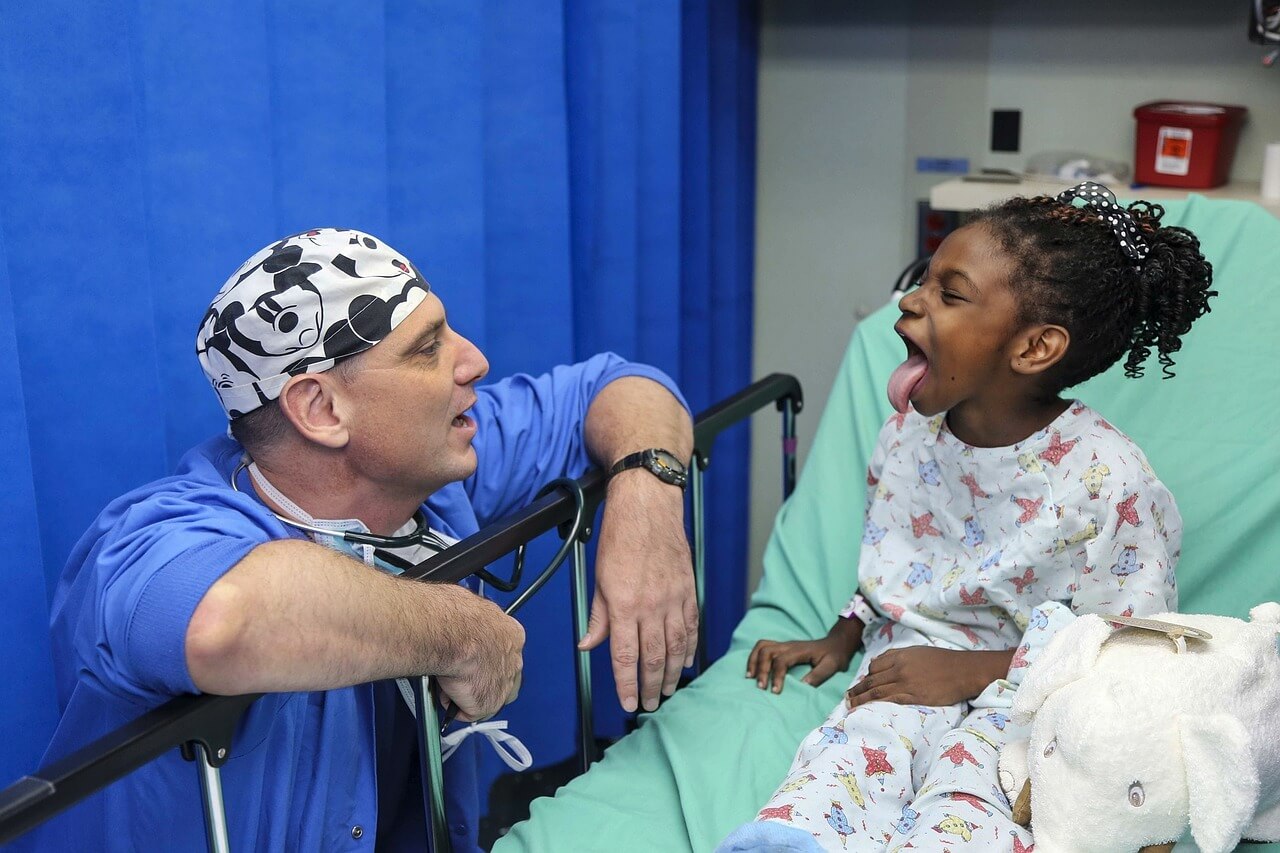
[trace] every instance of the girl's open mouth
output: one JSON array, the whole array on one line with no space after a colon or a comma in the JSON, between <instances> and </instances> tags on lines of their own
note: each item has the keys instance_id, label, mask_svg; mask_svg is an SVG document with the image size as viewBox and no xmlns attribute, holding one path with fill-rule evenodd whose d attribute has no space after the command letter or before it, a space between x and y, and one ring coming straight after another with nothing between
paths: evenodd
<instances>
[{"instance_id":1,"label":"girl's open mouth","mask_svg":"<svg viewBox=\"0 0 1280 853\"><path fill-rule=\"evenodd\" d=\"M926 378L929 370L929 362L922 349L907 337L902 335L907 351L907 359L894 371L889 380L887 390L889 400L896 411L900 413L907 413L910 402L916 391Z\"/></svg>"}]
</instances>

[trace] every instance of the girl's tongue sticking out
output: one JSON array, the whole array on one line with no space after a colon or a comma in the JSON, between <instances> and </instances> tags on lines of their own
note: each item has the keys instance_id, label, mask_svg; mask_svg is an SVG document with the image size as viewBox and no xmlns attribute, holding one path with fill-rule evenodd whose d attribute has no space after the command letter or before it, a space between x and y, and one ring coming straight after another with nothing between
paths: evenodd
<instances>
[{"instance_id":1,"label":"girl's tongue sticking out","mask_svg":"<svg viewBox=\"0 0 1280 853\"><path fill-rule=\"evenodd\" d=\"M907 359L894 371L889 380L887 390L889 400L897 412L904 413L908 411L912 395L928 374L929 366L927 358L917 349L909 345L909 354Z\"/></svg>"}]
</instances>

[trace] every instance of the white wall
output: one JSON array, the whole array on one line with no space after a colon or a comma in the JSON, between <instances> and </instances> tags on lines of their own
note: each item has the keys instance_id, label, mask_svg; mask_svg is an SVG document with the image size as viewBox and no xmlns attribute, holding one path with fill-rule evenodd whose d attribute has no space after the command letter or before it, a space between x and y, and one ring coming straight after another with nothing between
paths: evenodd
<instances>
[{"instance_id":1,"label":"white wall","mask_svg":"<svg viewBox=\"0 0 1280 853\"><path fill-rule=\"evenodd\" d=\"M1059 3L1004 0L858 2L763 0L760 48L755 337L755 373L782 371L796 373L805 387L807 407L798 420L802 463L849 336L860 314L883 305L892 282L915 252L915 204L941 176L914 173L916 156L969 157L973 166L1021 167L1029 153L1073 149L1131 162L1135 105L1164 97L1244 104L1251 112L1240 139L1233 180L1258 179L1263 144L1280 140L1280 68L1261 67L1262 48L1246 41L1247 3L1212 0L1075 0ZM753 428L750 590L758 579L759 560L778 505L777 417L772 411L757 417ZM1022 109L1022 151L1018 154L988 153L990 109Z\"/></svg>"},{"instance_id":2,"label":"white wall","mask_svg":"<svg viewBox=\"0 0 1280 853\"><path fill-rule=\"evenodd\" d=\"M893 12L894 2L862 2L852 5L791 0L764 3L760 47L754 366L758 376L777 371L797 374L806 389L806 408L796 422L802 450L811 445L816 424L850 333L860 314L884 304L911 238L902 223L913 219L903 191L907 110L907 20ZM781 496L777 414L771 410L753 420L750 590L758 580L760 555Z\"/></svg>"}]
</instances>

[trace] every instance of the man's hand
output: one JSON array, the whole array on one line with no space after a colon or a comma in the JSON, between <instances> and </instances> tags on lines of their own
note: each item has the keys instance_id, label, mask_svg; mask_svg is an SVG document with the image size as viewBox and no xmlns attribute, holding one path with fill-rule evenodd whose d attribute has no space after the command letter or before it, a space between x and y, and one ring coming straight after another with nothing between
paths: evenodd
<instances>
[{"instance_id":1,"label":"man's hand","mask_svg":"<svg viewBox=\"0 0 1280 853\"><path fill-rule=\"evenodd\" d=\"M522 652L526 635L522 625L491 602L485 601L485 606L468 615L468 633L481 639L471 641L472 653L461 659L448 675L439 675L438 681L445 704L456 703L459 709L458 719L473 721L486 719L517 697L522 679Z\"/></svg>"},{"instance_id":2,"label":"man's hand","mask_svg":"<svg viewBox=\"0 0 1280 853\"><path fill-rule=\"evenodd\" d=\"M780 642L765 640L758 641L748 659L746 677L755 679L760 689L771 689L776 695L782 691L786 673L790 668L807 663L813 668L801 681L812 686L820 686L833 675L848 668L853 655L861 646L862 622L855 618L841 618L823 640Z\"/></svg>"},{"instance_id":3,"label":"man's hand","mask_svg":"<svg viewBox=\"0 0 1280 853\"><path fill-rule=\"evenodd\" d=\"M689 545L684 532L682 489L662 482L647 470L634 469L618 473L609 483L596 562L596 584L587 633L579 648L592 649L611 636L611 656L618 696L624 711L636 711L638 698L645 711L656 711L660 692L668 697L674 692L682 669L692 664L698 637L698 612Z\"/></svg>"},{"instance_id":4,"label":"man's hand","mask_svg":"<svg viewBox=\"0 0 1280 853\"><path fill-rule=\"evenodd\" d=\"M850 709L874 701L927 706L946 706L976 698L992 682L1006 676L1013 657L1014 651L959 651L922 646L888 650L871 661L867 675L846 692L846 701Z\"/></svg>"},{"instance_id":5,"label":"man's hand","mask_svg":"<svg viewBox=\"0 0 1280 853\"><path fill-rule=\"evenodd\" d=\"M647 470L638 468L622 471L609 480L596 563L596 585L587 634L579 648L592 649L611 636L613 670L621 706L628 712L636 710L638 694L645 710L657 710L659 692L673 694L682 668L692 664L698 637L698 612L691 557L684 526L684 494L680 488L663 482ZM609 383L590 403L583 434L592 459L606 471L626 455L648 448L664 448L682 461L691 458L693 442L692 422L681 402L659 383L640 376L625 376Z\"/></svg>"}]
</instances>

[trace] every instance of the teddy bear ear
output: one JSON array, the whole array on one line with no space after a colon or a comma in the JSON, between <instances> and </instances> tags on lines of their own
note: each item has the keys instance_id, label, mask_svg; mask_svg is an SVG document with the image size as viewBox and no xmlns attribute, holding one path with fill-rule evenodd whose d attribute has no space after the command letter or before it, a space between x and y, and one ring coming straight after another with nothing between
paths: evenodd
<instances>
[{"instance_id":1,"label":"teddy bear ear","mask_svg":"<svg viewBox=\"0 0 1280 853\"><path fill-rule=\"evenodd\" d=\"M1192 836L1202 853L1227 853L1235 848L1253 815L1258 803L1260 788L1259 779L1249 747L1249 736L1240 722L1226 713L1206 716L1179 716L1178 725L1186 775Z\"/></svg>"},{"instance_id":2,"label":"teddy bear ear","mask_svg":"<svg viewBox=\"0 0 1280 853\"><path fill-rule=\"evenodd\" d=\"M1277 625L1277 630L1280 630L1280 603L1272 602L1266 602L1253 607L1249 613L1251 622L1256 623L1265 623Z\"/></svg>"},{"instance_id":3,"label":"teddy bear ear","mask_svg":"<svg viewBox=\"0 0 1280 853\"><path fill-rule=\"evenodd\" d=\"M1112 634L1111 626L1096 615L1088 614L1080 616L1060 631L1050 642L1038 659L1030 666L1017 690L1012 709L1015 721L1026 724L1050 695L1064 686L1085 676L1094 666L1103 644Z\"/></svg>"}]
</instances>

